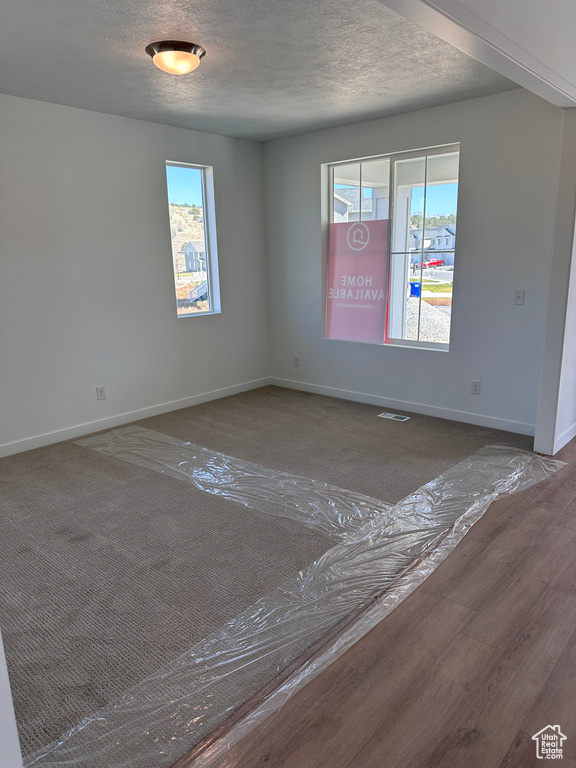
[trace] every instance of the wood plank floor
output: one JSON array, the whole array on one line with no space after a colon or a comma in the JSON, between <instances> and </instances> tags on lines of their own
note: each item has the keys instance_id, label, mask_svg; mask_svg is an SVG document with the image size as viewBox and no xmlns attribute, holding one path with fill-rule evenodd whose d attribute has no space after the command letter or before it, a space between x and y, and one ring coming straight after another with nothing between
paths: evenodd
<instances>
[{"instance_id":1,"label":"wood plank floor","mask_svg":"<svg viewBox=\"0 0 576 768\"><path fill-rule=\"evenodd\" d=\"M494 503L440 567L403 604L262 724L216 760L202 762L202 768L363 768L526 768L543 764L537 757L532 735L549 724L558 724L566 737L563 759L555 762L566 768L576 768L576 440L556 455L569 465L542 484ZM199 761L196 757L178 761L179 768L191 768Z\"/></svg>"}]
</instances>

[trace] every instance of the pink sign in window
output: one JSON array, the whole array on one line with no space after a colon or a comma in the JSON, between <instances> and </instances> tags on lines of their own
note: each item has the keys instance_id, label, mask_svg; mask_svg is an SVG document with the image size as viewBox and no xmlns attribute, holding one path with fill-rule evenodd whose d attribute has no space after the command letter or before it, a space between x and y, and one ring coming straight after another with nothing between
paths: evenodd
<instances>
[{"instance_id":1,"label":"pink sign in window","mask_svg":"<svg viewBox=\"0 0 576 768\"><path fill-rule=\"evenodd\" d=\"M332 339L381 344L385 342L387 317L389 248L388 244L389 220L376 220L365 222L346 222L330 224L327 275L326 313L325 336Z\"/></svg>"}]
</instances>

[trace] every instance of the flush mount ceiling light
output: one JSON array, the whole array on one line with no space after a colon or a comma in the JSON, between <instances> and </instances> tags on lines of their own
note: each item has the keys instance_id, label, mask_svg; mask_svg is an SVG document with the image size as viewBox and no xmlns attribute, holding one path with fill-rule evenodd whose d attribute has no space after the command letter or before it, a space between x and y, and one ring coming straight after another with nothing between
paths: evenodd
<instances>
[{"instance_id":1,"label":"flush mount ceiling light","mask_svg":"<svg viewBox=\"0 0 576 768\"><path fill-rule=\"evenodd\" d=\"M155 65L164 71L172 74L181 75L189 73L198 67L201 59L207 52L202 46L188 42L171 40L152 43L146 47L146 53L151 56Z\"/></svg>"}]
</instances>

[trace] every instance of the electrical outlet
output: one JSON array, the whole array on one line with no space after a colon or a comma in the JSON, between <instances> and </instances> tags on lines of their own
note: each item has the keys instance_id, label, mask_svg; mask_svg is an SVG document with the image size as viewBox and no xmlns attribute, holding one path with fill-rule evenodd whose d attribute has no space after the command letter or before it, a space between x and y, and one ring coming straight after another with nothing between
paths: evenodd
<instances>
[{"instance_id":1,"label":"electrical outlet","mask_svg":"<svg viewBox=\"0 0 576 768\"><path fill-rule=\"evenodd\" d=\"M294 355L293 360L293 366L296 367L300 367L300 356L298 355Z\"/></svg>"},{"instance_id":2,"label":"electrical outlet","mask_svg":"<svg viewBox=\"0 0 576 768\"><path fill-rule=\"evenodd\" d=\"M477 380L473 380L471 383L471 394L478 395L480 395L481 389L481 381Z\"/></svg>"},{"instance_id":3,"label":"electrical outlet","mask_svg":"<svg viewBox=\"0 0 576 768\"><path fill-rule=\"evenodd\" d=\"M522 305L524 304L525 296L525 291L521 289L517 289L514 293L514 305Z\"/></svg>"},{"instance_id":4,"label":"electrical outlet","mask_svg":"<svg viewBox=\"0 0 576 768\"><path fill-rule=\"evenodd\" d=\"M104 386L99 386L97 387L96 388L96 396L97 400L102 400L106 399L106 395L105 388Z\"/></svg>"}]
</instances>

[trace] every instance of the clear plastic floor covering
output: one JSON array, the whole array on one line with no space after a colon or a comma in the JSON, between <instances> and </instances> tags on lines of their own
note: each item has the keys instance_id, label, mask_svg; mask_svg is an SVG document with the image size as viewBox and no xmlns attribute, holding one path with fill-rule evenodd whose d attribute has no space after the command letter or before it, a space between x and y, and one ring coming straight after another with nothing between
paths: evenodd
<instances>
[{"instance_id":1,"label":"clear plastic floor covering","mask_svg":"<svg viewBox=\"0 0 576 768\"><path fill-rule=\"evenodd\" d=\"M271 679L353 611L369 604L358 620L284 681L262 704L197 758L196 766L216 758L283 703L387 615L437 567L496 498L529 487L562 468L561 462L505 447L486 447L394 505L316 481L272 470L139 427L127 427L76 442L80 445L191 483L202 490L268 514L286 517L333 536L335 544L318 560L185 653L73 728L68 734L29 757L26 766L94 768L134 768L170 766L254 694L261 684L263 671Z\"/></svg>"}]
</instances>

